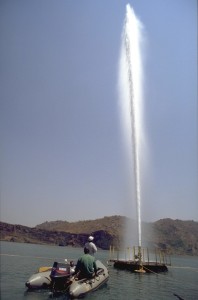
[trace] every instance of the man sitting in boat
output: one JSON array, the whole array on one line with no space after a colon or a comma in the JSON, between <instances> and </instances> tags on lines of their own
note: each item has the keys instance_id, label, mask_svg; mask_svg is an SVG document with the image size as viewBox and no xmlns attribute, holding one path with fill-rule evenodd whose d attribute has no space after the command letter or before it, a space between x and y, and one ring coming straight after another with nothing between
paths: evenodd
<instances>
[{"instance_id":1,"label":"man sitting in boat","mask_svg":"<svg viewBox=\"0 0 198 300\"><path fill-rule=\"evenodd\" d=\"M85 245L85 248L89 249L89 254L92 255L93 255L97 252L97 248L93 241L94 239L94 237L93 236L89 236L88 240Z\"/></svg>"},{"instance_id":2,"label":"man sitting in boat","mask_svg":"<svg viewBox=\"0 0 198 300\"><path fill-rule=\"evenodd\" d=\"M94 277L94 276L97 272L97 268L95 258L91 255L89 253L89 249L85 247L84 250L84 254L78 259L74 274L73 275L77 277L79 279L85 278L89 278L89 279Z\"/></svg>"}]
</instances>

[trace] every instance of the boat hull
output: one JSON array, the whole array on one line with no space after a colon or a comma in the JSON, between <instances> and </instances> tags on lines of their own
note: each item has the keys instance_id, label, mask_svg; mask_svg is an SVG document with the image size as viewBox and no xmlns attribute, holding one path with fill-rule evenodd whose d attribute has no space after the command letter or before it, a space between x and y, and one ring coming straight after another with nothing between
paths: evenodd
<instances>
[{"instance_id":1,"label":"boat hull","mask_svg":"<svg viewBox=\"0 0 198 300\"><path fill-rule=\"evenodd\" d=\"M47 289L51 287L52 283L50 275L51 273L52 268L50 267L41 267L38 271L38 272L34 274L29 278L25 284L28 289Z\"/></svg>"}]
</instances>

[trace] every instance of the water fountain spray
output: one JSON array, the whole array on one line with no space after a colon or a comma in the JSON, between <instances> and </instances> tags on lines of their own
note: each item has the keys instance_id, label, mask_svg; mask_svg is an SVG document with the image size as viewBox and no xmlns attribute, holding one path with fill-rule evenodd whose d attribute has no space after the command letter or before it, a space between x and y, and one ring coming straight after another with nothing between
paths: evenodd
<instances>
[{"instance_id":1,"label":"water fountain spray","mask_svg":"<svg viewBox=\"0 0 198 300\"><path fill-rule=\"evenodd\" d=\"M142 110L142 72L141 51L140 47L141 37L141 29L142 25L135 15L135 14L129 3L126 7L126 16L124 24L122 39L122 45L120 69L120 78L121 100L125 110L123 118L128 118L127 128L125 128L127 134L125 134L127 142L131 150L130 153L132 160L134 180L134 192L136 201L138 228L138 245L140 248L142 243L141 222L141 194L140 171L140 162L141 140L143 134L141 126L142 126L141 114Z\"/></svg>"},{"instance_id":2,"label":"water fountain spray","mask_svg":"<svg viewBox=\"0 0 198 300\"><path fill-rule=\"evenodd\" d=\"M134 187L134 193L137 211L137 232L133 235L132 233L135 227L134 225L130 227L130 242L138 237L138 247L135 246L126 248L127 252L124 253L126 259L123 259L123 252L119 253L119 248L116 257L114 256L115 251L114 246L110 252L110 262L114 262L114 267L140 273L149 273L164 272L168 271L166 255L157 248L155 252L155 260L150 260L149 249L142 247L141 213L142 189L141 184L142 180L143 162L142 150L144 150L144 157L145 155L146 138L143 128L143 120L142 116L143 110L143 101L142 92L143 88L142 73L142 55L141 51L142 33L142 25L136 16L129 4L126 7L126 14L122 37L122 42L119 69L119 95L122 118L124 129L123 133L127 160L127 165L130 165L130 176L133 175L131 182L131 186ZM127 233L125 236L125 243L129 242Z\"/></svg>"}]
</instances>

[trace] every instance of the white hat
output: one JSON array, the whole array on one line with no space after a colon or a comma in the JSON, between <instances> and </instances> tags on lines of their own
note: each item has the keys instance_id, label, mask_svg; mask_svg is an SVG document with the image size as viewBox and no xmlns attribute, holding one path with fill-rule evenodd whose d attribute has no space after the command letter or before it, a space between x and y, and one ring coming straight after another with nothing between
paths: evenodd
<instances>
[{"instance_id":1,"label":"white hat","mask_svg":"<svg viewBox=\"0 0 198 300\"><path fill-rule=\"evenodd\" d=\"M93 241L94 239L94 237L93 236L89 236L88 241Z\"/></svg>"}]
</instances>

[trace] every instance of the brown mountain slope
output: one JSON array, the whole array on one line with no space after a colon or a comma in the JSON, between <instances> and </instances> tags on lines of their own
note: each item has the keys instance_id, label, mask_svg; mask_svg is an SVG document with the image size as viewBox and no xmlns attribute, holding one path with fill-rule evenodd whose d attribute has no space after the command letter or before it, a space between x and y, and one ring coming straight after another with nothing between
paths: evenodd
<instances>
[{"instance_id":1,"label":"brown mountain slope","mask_svg":"<svg viewBox=\"0 0 198 300\"><path fill-rule=\"evenodd\" d=\"M87 239L88 235L92 234L98 247L102 249L109 249L110 244L117 247L121 246L125 230L125 224L130 221L128 218L120 216L113 216L94 220L82 221L75 222L59 221L46 222L42 224L38 225L34 228L20 225L13 225L1 222L0 221L1 240L8 241L25 242L32 243L77 246L83 246ZM198 255L198 222L192 221L186 221L167 219L163 219L152 223L142 223L142 240L150 247L157 247L168 250L171 254L179 254Z\"/></svg>"},{"instance_id":2,"label":"brown mountain slope","mask_svg":"<svg viewBox=\"0 0 198 300\"><path fill-rule=\"evenodd\" d=\"M87 233L90 234L95 231L102 230L107 231L109 234L114 235L119 235L123 233L125 223L127 218L126 218L122 216L115 216L107 217L105 216L104 218L93 220L78 221L76 222L59 221L45 222L35 227L39 229L61 231L79 234L83 233Z\"/></svg>"},{"instance_id":3,"label":"brown mountain slope","mask_svg":"<svg viewBox=\"0 0 198 300\"><path fill-rule=\"evenodd\" d=\"M170 247L168 248L176 249L177 253L195 254L198 255L198 222L192 221L186 221L167 219L163 219L154 223L155 235L156 237L157 235L157 241L160 246L164 248Z\"/></svg>"}]
</instances>

